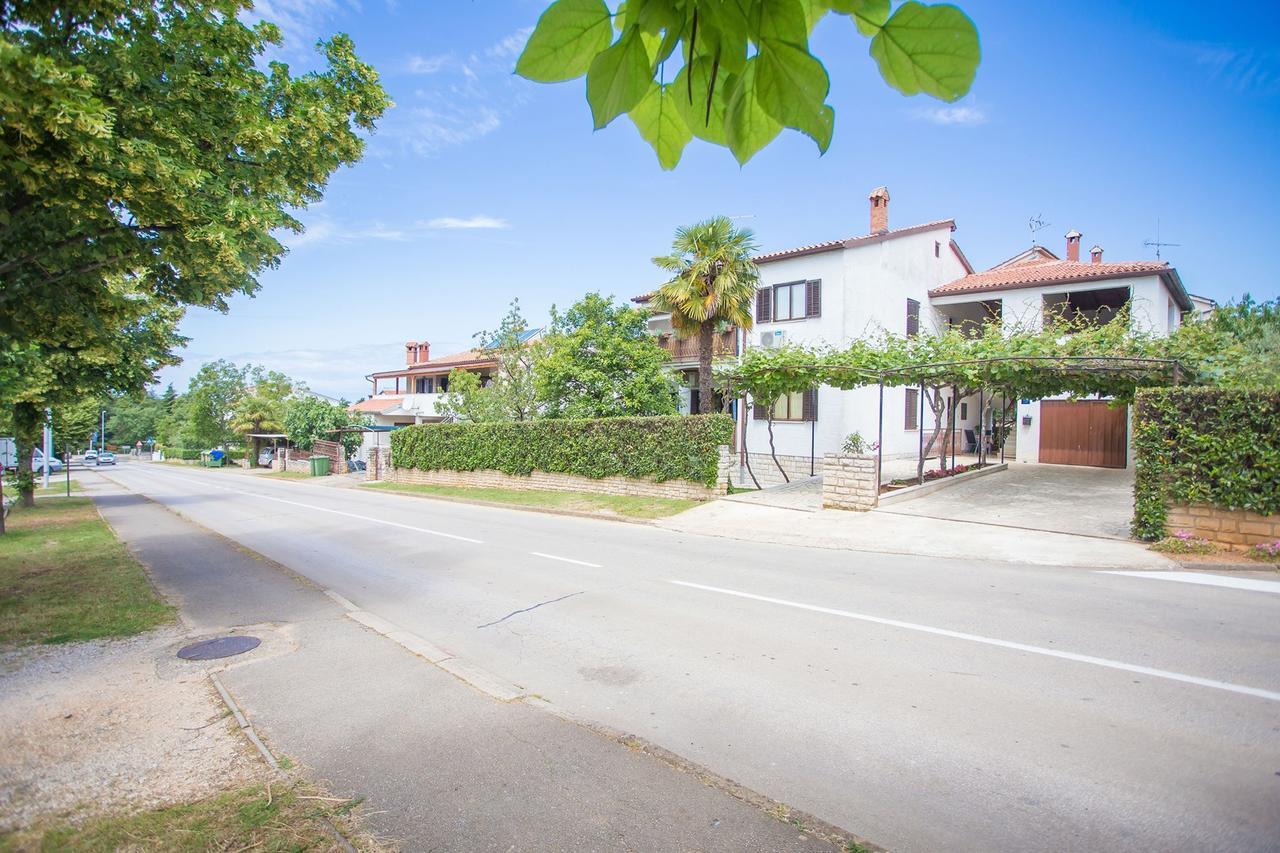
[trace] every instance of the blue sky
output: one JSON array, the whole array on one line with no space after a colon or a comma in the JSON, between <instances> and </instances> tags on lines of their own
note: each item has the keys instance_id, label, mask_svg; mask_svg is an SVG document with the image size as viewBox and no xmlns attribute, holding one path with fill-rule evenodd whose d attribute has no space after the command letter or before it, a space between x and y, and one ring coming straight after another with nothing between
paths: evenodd
<instances>
[{"instance_id":1,"label":"blue sky","mask_svg":"<svg viewBox=\"0 0 1280 853\"><path fill-rule=\"evenodd\" d=\"M323 393L355 399L369 392L364 374L401 364L405 339L430 340L434 356L466 349L479 329L493 328L514 297L534 324L589 290L627 298L660 282L649 258L668 249L674 227L721 213L740 217L766 251L867 232L867 192L883 183L892 191L891 227L954 217L957 241L977 268L990 266L1030 245L1029 217L1037 215L1050 224L1038 238L1056 252L1072 227L1083 231L1085 248L1099 242L1110 260L1153 257L1143 242L1161 233L1188 289L1223 301L1249 291L1266 299L1280 293L1274 250L1280 219L1280 3L1231 3L1229 15L1190 2L1025 3L959 0L982 34L983 60L972 93L956 105L901 96L884 85L851 23L831 15L814 33L813 48L829 68L837 120L834 140L825 157L791 131L740 169L726 150L694 141L677 170L664 173L625 117L594 134L581 80L555 85L532 84L511 74L519 48L547 1L259 0L256 13L281 25L287 40L279 55L297 71L315 66L310 45L319 37L347 31L397 103L371 138L364 161L333 176L324 202L300 213L308 232L285 239L291 251L254 299L234 299L229 314L192 310L182 328L190 340L184 363L161 374L181 389L203 361L221 357L282 370Z\"/></svg>"}]
</instances>

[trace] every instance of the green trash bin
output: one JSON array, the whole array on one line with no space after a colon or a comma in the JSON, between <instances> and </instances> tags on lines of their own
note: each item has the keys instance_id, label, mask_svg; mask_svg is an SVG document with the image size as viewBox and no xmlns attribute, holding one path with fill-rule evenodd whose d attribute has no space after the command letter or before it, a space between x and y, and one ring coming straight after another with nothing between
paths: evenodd
<instances>
[{"instance_id":1,"label":"green trash bin","mask_svg":"<svg viewBox=\"0 0 1280 853\"><path fill-rule=\"evenodd\" d=\"M310 469L311 476L324 476L329 474L330 466L330 459L326 456L319 455L310 457Z\"/></svg>"}]
</instances>

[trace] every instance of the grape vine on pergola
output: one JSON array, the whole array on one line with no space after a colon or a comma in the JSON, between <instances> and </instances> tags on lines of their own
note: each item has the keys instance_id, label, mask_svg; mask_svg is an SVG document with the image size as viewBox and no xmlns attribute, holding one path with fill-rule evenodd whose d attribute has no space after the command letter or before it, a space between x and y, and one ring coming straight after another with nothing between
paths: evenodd
<instances>
[{"instance_id":1,"label":"grape vine on pergola","mask_svg":"<svg viewBox=\"0 0 1280 853\"><path fill-rule=\"evenodd\" d=\"M976 394L980 396L977 442L979 464L985 463L985 425L988 405L999 395L1003 400L1002 410L1008 411L1008 399L1039 399L1067 394L1073 398L1096 396L1128 403L1139 387L1177 385L1188 372L1178 358L1137 356L1071 355L1015 355L956 360L911 362L892 365L893 357L881 351L863 350L858 353L863 365L837 363L852 350L811 361L813 354L798 349L791 351L800 361L771 364L751 372L743 372L743 364L731 365L721 376L722 387L733 396L751 396L753 402L770 408L783 394L800 392L825 385L847 390L874 385L879 387L877 450L878 467L883 460L884 387L919 387L917 479L922 483L924 463L943 429L941 418L948 405L941 393L949 388L948 439L954 468L955 401ZM935 428L926 446L924 435L924 407L930 391ZM772 420L770 416L770 452L783 475L787 479L772 444ZM945 468L945 449L940 459Z\"/></svg>"}]
</instances>

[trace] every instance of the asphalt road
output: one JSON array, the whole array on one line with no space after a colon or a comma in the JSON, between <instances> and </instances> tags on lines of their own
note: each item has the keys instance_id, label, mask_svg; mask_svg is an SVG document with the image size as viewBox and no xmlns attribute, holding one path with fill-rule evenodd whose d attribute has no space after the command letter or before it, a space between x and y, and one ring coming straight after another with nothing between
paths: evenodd
<instances>
[{"instance_id":1,"label":"asphalt road","mask_svg":"<svg viewBox=\"0 0 1280 853\"><path fill-rule=\"evenodd\" d=\"M757 790L896 850L1277 850L1280 844L1280 583L1238 588L1072 569L876 554L768 545L669 532L645 526L480 507L203 470L131 463L107 476L285 565L380 615L580 716L637 734Z\"/></svg>"}]
</instances>

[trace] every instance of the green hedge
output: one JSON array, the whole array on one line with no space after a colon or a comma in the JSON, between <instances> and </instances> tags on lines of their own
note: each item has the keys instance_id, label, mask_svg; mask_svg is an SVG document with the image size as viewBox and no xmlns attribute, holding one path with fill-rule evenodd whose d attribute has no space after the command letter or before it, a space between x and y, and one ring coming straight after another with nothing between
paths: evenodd
<instances>
[{"instance_id":1,"label":"green hedge","mask_svg":"<svg viewBox=\"0 0 1280 853\"><path fill-rule=\"evenodd\" d=\"M659 481L683 479L714 487L717 474L718 446L731 443L734 425L729 415L716 415L681 417L644 417L577 420L546 419L520 422L425 424L402 428L391 434L392 466L428 470L496 470L515 475L526 475L534 471L573 474L596 479L612 476L651 477Z\"/></svg>"},{"instance_id":2,"label":"green hedge","mask_svg":"<svg viewBox=\"0 0 1280 853\"><path fill-rule=\"evenodd\" d=\"M1151 541L1165 536L1166 506L1171 503L1205 503L1229 509L1242 509L1261 514L1280 514L1280 391L1194 388L1164 388L1139 391L1136 402L1134 441L1136 470L1134 536Z\"/></svg>"}]
</instances>

